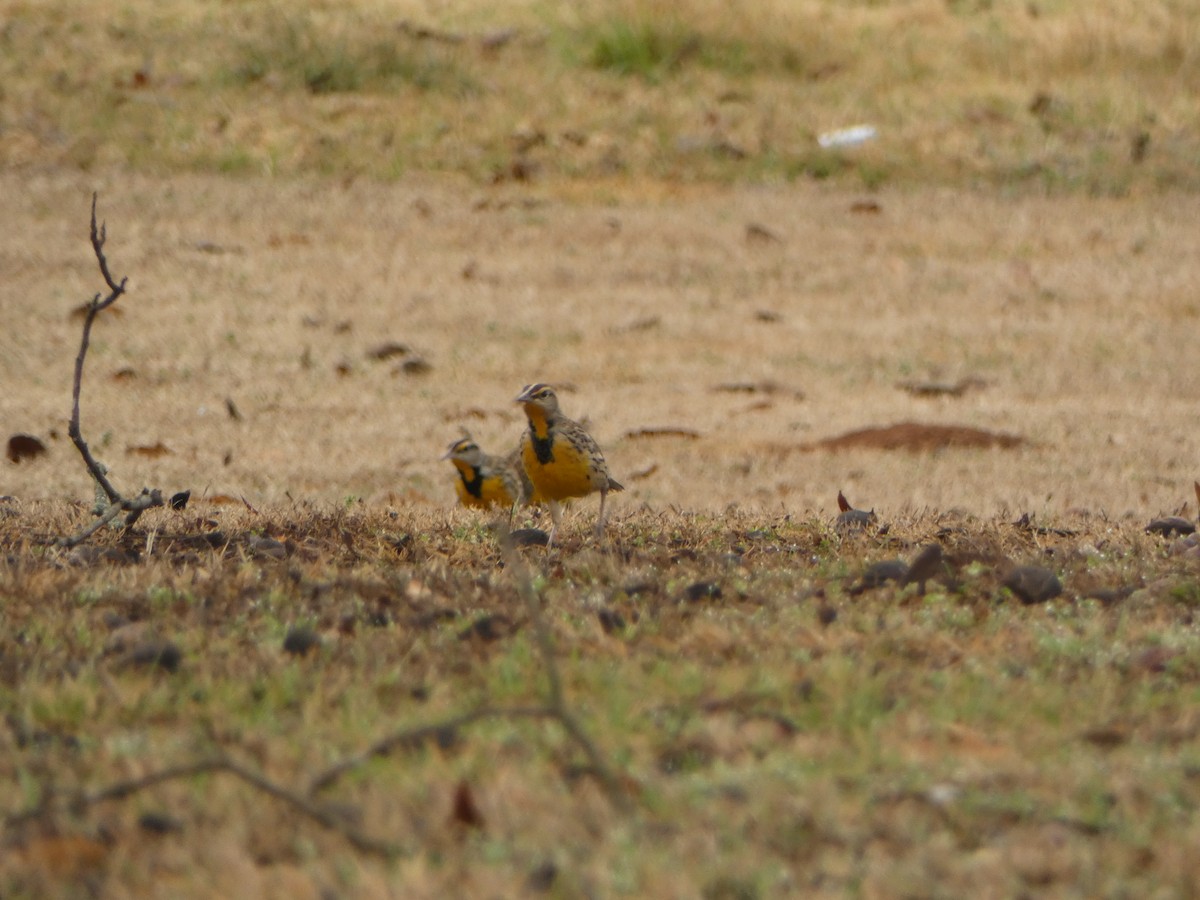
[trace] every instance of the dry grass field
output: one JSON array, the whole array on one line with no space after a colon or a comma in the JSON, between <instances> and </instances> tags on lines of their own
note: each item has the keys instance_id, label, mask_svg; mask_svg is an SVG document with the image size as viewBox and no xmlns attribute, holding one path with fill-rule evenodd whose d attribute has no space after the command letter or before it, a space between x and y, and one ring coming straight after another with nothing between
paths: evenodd
<instances>
[{"instance_id":1,"label":"dry grass field","mask_svg":"<svg viewBox=\"0 0 1200 900\"><path fill-rule=\"evenodd\" d=\"M766 2L752 18L712 1L546 4L0 2L0 191L7 201L0 253L0 439L29 434L46 452L0 465L0 895L7 897L1192 897L1200 832L1200 576L1195 538L1146 532L1152 517L1195 514L1199 253L1200 11L1184 3ZM559 546L509 548L489 515L458 509L445 447L466 429L495 453L513 446L524 422L514 396L529 381L555 382L568 415L588 423L620 482L603 542L591 537L596 498L573 504ZM82 386L82 432L123 493L191 491L190 503L63 547L90 519L93 485L66 431L83 304L104 288L87 236L94 191L112 271L130 290L95 323ZM941 561L876 587L863 573L896 558L899 573L932 545ZM855 148L820 147L819 134L865 122L878 136ZM1045 568L1062 593L1026 598L1013 566ZM862 529L838 525L838 491L876 517ZM513 527L547 528L546 514L522 510Z\"/></svg>"}]
</instances>

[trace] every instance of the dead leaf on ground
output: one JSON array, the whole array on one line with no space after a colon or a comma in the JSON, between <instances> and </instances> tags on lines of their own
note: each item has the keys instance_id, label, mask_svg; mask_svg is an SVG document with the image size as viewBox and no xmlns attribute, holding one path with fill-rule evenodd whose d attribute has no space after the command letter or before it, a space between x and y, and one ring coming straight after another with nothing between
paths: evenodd
<instances>
[{"instance_id":1,"label":"dead leaf on ground","mask_svg":"<svg viewBox=\"0 0 1200 900\"><path fill-rule=\"evenodd\" d=\"M169 448L160 441L152 445L144 445L130 446L126 448L126 454L140 456L147 458L157 458L168 455L172 455L174 451Z\"/></svg>"},{"instance_id":2,"label":"dead leaf on ground","mask_svg":"<svg viewBox=\"0 0 1200 900\"><path fill-rule=\"evenodd\" d=\"M858 200L851 203L850 208L850 212L858 214L878 214L882 212L882 208L881 204L874 200Z\"/></svg>"},{"instance_id":3,"label":"dead leaf on ground","mask_svg":"<svg viewBox=\"0 0 1200 900\"><path fill-rule=\"evenodd\" d=\"M735 393L762 394L770 396L781 395L800 400L805 398L804 391L788 388L772 380L763 380L754 382L724 382L713 386L711 391L719 393Z\"/></svg>"},{"instance_id":4,"label":"dead leaf on ground","mask_svg":"<svg viewBox=\"0 0 1200 900\"><path fill-rule=\"evenodd\" d=\"M431 371L434 366L422 357L417 356L407 359L399 366L393 369L392 375L400 374L407 375L424 375Z\"/></svg>"},{"instance_id":5,"label":"dead leaf on ground","mask_svg":"<svg viewBox=\"0 0 1200 900\"><path fill-rule=\"evenodd\" d=\"M669 437L677 437L696 440L701 436L699 431L688 428L663 426L659 427L652 426L632 430L625 432L624 437L630 439Z\"/></svg>"},{"instance_id":6,"label":"dead leaf on ground","mask_svg":"<svg viewBox=\"0 0 1200 900\"><path fill-rule=\"evenodd\" d=\"M378 360L384 360L399 356L406 356L412 353L412 348L408 345L401 342L392 341L388 341L368 351L367 357Z\"/></svg>"},{"instance_id":7,"label":"dead leaf on ground","mask_svg":"<svg viewBox=\"0 0 1200 900\"><path fill-rule=\"evenodd\" d=\"M916 396L925 397L960 397L972 389L981 389L987 386L987 382L983 379L976 376L967 376L952 382L926 381L912 380L897 382L896 387Z\"/></svg>"},{"instance_id":8,"label":"dead leaf on ground","mask_svg":"<svg viewBox=\"0 0 1200 900\"><path fill-rule=\"evenodd\" d=\"M306 246L310 244L311 240L307 235L299 233L291 233L285 235L273 234L268 237L267 241L267 245L272 248L278 248L284 246Z\"/></svg>"},{"instance_id":9,"label":"dead leaf on ground","mask_svg":"<svg viewBox=\"0 0 1200 900\"><path fill-rule=\"evenodd\" d=\"M160 669L168 673L177 673L182 660L182 651L175 642L153 639L148 639L137 644L121 657L114 662L114 668Z\"/></svg>"},{"instance_id":10,"label":"dead leaf on ground","mask_svg":"<svg viewBox=\"0 0 1200 900\"><path fill-rule=\"evenodd\" d=\"M1168 665L1180 652L1160 645L1148 646L1130 659L1131 668L1137 671L1148 672L1158 674L1166 671Z\"/></svg>"},{"instance_id":11,"label":"dead leaf on ground","mask_svg":"<svg viewBox=\"0 0 1200 900\"><path fill-rule=\"evenodd\" d=\"M471 790L469 785L465 780L461 780L456 787L453 799L451 814L451 821L453 825L464 828L479 829L484 827L485 821Z\"/></svg>"},{"instance_id":12,"label":"dead leaf on ground","mask_svg":"<svg viewBox=\"0 0 1200 900\"><path fill-rule=\"evenodd\" d=\"M913 452L927 452L950 447L974 449L996 447L1007 449L1022 446L1029 442L1022 436L984 430L966 426L931 425L913 422L904 422L891 425L864 428L799 446L804 451L820 450L874 449L881 450L903 450Z\"/></svg>"},{"instance_id":13,"label":"dead leaf on ground","mask_svg":"<svg viewBox=\"0 0 1200 900\"><path fill-rule=\"evenodd\" d=\"M76 307L70 312L69 317L72 320L80 320L86 318L93 301L88 301ZM97 318L105 316L110 316L119 318L125 315L124 309L114 304L104 308L97 314Z\"/></svg>"},{"instance_id":14,"label":"dead leaf on ground","mask_svg":"<svg viewBox=\"0 0 1200 900\"><path fill-rule=\"evenodd\" d=\"M617 335L650 330L658 327L661 323L661 317L657 315L651 315L634 319L626 323L614 326L608 330L610 334Z\"/></svg>"},{"instance_id":15,"label":"dead leaf on ground","mask_svg":"<svg viewBox=\"0 0 1200 900\"><path fill-rule=\"evenodd\" d=\"M23 460L35 458L46 453L47 449L44 443L36 437L22 433L11 435L8 441L6 454L8 459L14 463L19 463Z\"/></svg>"},{"instance_id":16,"label":"dead leaf on ground","mask_svg":"<svg viewBox=\"0 0 1200 900\"><path fill-rule=\"evenodd\" d=\"M19 847L18 852L30 866L56 878L75 878L98 869L106 862L110 851L109 845L88 837L77 835L36 837Z\"/></svg>"},{"instance_id":17,"label":"dead leaf on ground","mask_svg":"<svg viewBox=\"0 0 1200 900\"><path fill-rule=\"evenodd\" d=\"M1103 749L1111 749L1126 743L1130 738L1130 731L1126 726L1115 724L1109 724L1090 728L1081 733L1080 737L1085 741Z\"/></svg>"},{"instance_id":18,"label":"dead leaf on ground","mask_svg":"<svg viewBox=\"0 0 1200 900\"><path fill-rule=\"evenodd\" d=\"M752 222L746 225L745 235L748 241L754 243L778 243L782 242L782 238L775 232L760 223Z\"/></svg>"},{"instance_id":19,"label":"dead leaf on ground","mask_svg":"<svg viewBox=\"0 0 1200 900\"><path fill-rule=\"evenodd\" d=\"M137 377L137 373L135 369L128 367L123 367L112 373L111 380L118 382L125 382L133 380Z\"/></svg>"}]
</instances>

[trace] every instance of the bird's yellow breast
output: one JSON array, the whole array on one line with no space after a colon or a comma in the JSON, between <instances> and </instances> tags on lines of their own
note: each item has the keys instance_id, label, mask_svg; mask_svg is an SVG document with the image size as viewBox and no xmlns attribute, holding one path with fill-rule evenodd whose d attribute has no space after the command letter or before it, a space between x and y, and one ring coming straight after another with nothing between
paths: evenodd
<instances>
[{"instance_id":1,"label":"bird's yellow breast","mask_svg":"<svg viewBox=\"0 0 1200 900\"><path fill-rule=\"evenodd\" d=\"M539 461L533 441L526 439L522 449L522 462L539 499L556 500L584 496L595 490L590 458L566 439L556 439L551 446L552 458L546 462Z\"/></svg>"},{"instance_id":2,"label":"bird's yellow breast","mask_svg":"<svg viewBox=\"0 0 1200 900\"><path fill-rule=\"evenodd\" d=\"M496 505L510 506L516 502L516 498L503 477L497 474L483 475L473 467L455 459L455 466L459 469L460 477L456 484L457 493L462 504L467 507L486 508Z\"/></svg>"}]
</instances>

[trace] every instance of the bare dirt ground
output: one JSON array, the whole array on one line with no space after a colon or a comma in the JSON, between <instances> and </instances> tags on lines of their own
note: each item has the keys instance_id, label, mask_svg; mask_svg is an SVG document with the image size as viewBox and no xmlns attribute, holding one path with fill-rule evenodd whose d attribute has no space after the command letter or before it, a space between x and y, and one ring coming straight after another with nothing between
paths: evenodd
<instances>
[{"instance_id":1,"label":"bare dirt ground","mask_svg":"<svg viewBox=\"0 0 1200 900\"><path fill-rule=\"evenodd\" d=\"M1139 518L1176 508L1190 495L1198 442L1189 414L1200 388L1190 357L1200 263L1191 246L1194 197L1013 199L947 190L888 190L872 195L802 184L749 188L614 185L609 202L580 202L552 187L481 188L417 177L397 183L104 176L32 171L2 176L10 205L0 362L0 417L7 434L26 431L48 443L47 456L0 468L0 492L25 497L81 497L90 491L64 430L79 324L70 314L101 287L86 238L89 192L98 189L113 270L130 278L131 291L98 326L84 393L84 429L120 484L243 497L256 507L298 500L452 505L451 471L437 457L465 426L489 449L511 446L522 424L513 397L535 379L560 383L568 414L587 420L628 489L615 515L640 508L830 513L839 487L858 504L891 510L932 508L1061 516L1078 509ZM974 428L1023 438L1020 446L910 453L808 448L847 432L908 422ZM959 393L933 394L904 387L952 385L966 378Z\"/></svg>"}]
</instances>

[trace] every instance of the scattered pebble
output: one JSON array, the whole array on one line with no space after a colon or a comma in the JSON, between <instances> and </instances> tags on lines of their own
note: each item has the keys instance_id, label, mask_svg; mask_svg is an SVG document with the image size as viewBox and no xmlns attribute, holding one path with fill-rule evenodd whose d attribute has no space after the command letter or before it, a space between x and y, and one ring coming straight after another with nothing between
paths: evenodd
<instances>
[{"instance_id":1,"label":"scattered pebble","mask_svg":"<svg viewBox=\"0 0 1200 900\"><path fill-rule=\"evenodd\" d=\"M1170 537L1174 535L1188 535L1196 532L1196 524L1187 519L1176 516L1153 519L1146 527L1147 533L1158 534L1164 537Z\"/></svg>"},{"instance_id":2,"label":"scattered pebble","mask_svg":"<svg viewBox=\"0 0 1200 900\"><path fill-rule=\"evenodd\" d=\"M1034 604L1046 602L1062 594L1062 584L1052 571L1043 567L1028 565L1014 567L1003 579L1002 586L1008 589L1025 604Z\"/></svg>"},{"instance_id":3,"label":"scattered pebble","mask_svg":"<svg viewBox=\"0 0 1200 900\"><path fill-rule=\"evenodd\" d=\"M282 645L285 652L292 655L304 656L320 647L321 641L319 636L311 627L302 625L300 626L291 626L286 633Z\"/></svg>"}]
</instances>

